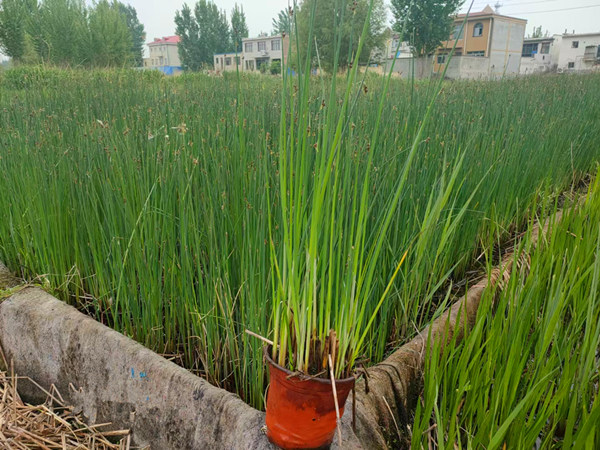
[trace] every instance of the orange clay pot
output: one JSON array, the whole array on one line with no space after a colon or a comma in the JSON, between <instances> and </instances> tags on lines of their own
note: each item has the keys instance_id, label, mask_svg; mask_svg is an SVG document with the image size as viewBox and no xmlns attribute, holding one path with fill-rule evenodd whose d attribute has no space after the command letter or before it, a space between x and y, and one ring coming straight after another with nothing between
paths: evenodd
<instances>
[{"instance_id":1,"label":"orange clay pot","mask_svg":"<svg viewBox=\"0 0 600 450\"><path fill-rule=\"evenodd\" d=\"M272 443L284 449L315 449L328 448L332 442L336 428L336 412L331 380L319 378L312 378L302 375L294 375L288 370L272 361L270 347L265 347L264 353L270 370L270 384L268 392L266 407L266 416L267 436ZM356 380L352 377L335 381L339 408L341 417L344 411L344 406L348 396Z\"/></svg>"}]
</instances>

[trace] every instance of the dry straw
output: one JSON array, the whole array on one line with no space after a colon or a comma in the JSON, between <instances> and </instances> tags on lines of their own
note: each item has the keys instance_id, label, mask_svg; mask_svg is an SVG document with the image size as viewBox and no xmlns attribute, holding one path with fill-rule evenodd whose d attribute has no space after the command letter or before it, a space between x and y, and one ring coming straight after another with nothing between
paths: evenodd
<instances>
[{"instance_id":1,"label":"dry straw","mask_svg":"<svg viewBox=\"0 0 600 450\"><path fill-rule=\"evenodd\" d=\"M17 449L86 449L91 448L101 450L122 450L131 448L129 430L120 430L108 431L109 424L88 425L83 422L79 414L75 414L73 408L66 405L58 391L53 388L51 394L40 387L40 391L45 393L48 397L47 401L40 405L31 405L24 402L21 398L17 390L19 382L26 380L30 383L35 385L34 381L26 377L20 377L15 374L11 364L11 371L0 370L0 448ZM3 367L8 366L2 354Z\"/></svg>"}]
</instances>

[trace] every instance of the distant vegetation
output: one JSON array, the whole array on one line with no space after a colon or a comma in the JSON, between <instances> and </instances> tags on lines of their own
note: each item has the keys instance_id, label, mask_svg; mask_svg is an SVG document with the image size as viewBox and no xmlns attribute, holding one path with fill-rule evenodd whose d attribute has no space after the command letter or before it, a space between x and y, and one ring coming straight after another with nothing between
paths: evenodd
<instances>
[{"instance_id":1,"label":"distant vegetation","mask_svg":"<svg viewBox=\"0 0 600 450\"><path fill-rule=\"evenodd\" d=\"M0 49L18 64L46 64L75 67L120 67L141 66L143 62L143 49L145 37L143 25L139 22L135 8L117 1L100 0L89 7L84 0L1 0L0 5Z\"/></svg>"},{"instance_id":2,"label":"distant vegetation","mask_svg":"<svg viewBox=\"0 0 600 450\"><path fill-rule=\"evenodd\" d=\"M243 8L239 7L236 3L232 11L230 25L225 11L218 8L212 0L199 0L192 9L186 4L177 12L174 20L176 25L176 34L180 37L179 54L184 68L195 71L213 65L213 54L228 52L234 53L242 50L242 39L248 37L249 33Z\"/></svg>"},{"instance_id":3,"label":"distant vegetation","mask_svg":"<svg viewBox=\"0 0 600 450\"><path fill-rule=\"evenodd\" d=\"M444 41L448 39L451 34L453 20L452 16L457 13L464 0L421 0L417 2L410 0L391 0L391 10L395 20L393 28L399 35L401 40L408 42L414 54L418 56L431 55L440 45Z\"/></svg>"}]
</instances>

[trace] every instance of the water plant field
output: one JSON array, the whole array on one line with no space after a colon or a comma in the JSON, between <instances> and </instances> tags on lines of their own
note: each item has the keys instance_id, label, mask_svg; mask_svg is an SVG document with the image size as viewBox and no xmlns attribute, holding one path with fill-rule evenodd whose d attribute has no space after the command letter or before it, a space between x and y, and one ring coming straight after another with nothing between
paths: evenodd
<instances>
[{"instance_id":1,"label":"water plant field","mask_svg":"<svg viewBox=\"0 0 600 450\"><path fill-rule=\"evenodd\" d=\"M586 197L568 205L560 221L552 221L542 243L532 250L531 239L540 236L532 227L517 247L514 258L528 261L524 270L515 270L502 292L486 291L478 311L478 319L462 343L453 342L442 350L436 345L427 361L423 401L418 405L412 431L412 448L503 448L560 448L595 449L600 446L600 266L600 178L596 178ZM544 209L554 216L555 205L550 204Z\"/></svg>"},{"instance_id":2,"label":"water plant field","mask_svg":"<svg viewBox=\"0 0 600 450\"><path fill-rule=\"evenodd\" d=\"M261 342L243 333L247 328L268 338L273 327L271 251L280 252L283 223L269 220L281 209L279 141L282 117L295 122L294 109L281 111L281 79L270 77L185 75L171 80L140 72L85 72L42 69L15 69L0 75L0 259L17 272L48 286L59 296L160 353L179 355L180 362L215 384L236 392L250 404L262 408L265 379ZM426 324L452 293L452 281L461 280L478 255L491 245L490 235L501 241L530 217L540 200L570 187L595 168L600 156L600 75L538 77L490 82L457 82L445 84L426 124L389 227L366 306L366 317L373 313L405 251L406 259L365 341L364 356L375 363ZM380 224L436 87L435 81L412 84L393 79L385 93L383 77L367 76L353 86L340 151L340 161L332 170L344 170L345 192L338 199L351 227L354 193L361 185L367 164L371 164L366 242L375 242ZM293 138L318 151L320 117L341 112L344 82L330 97L330 80L311 79L306 127ZM333 231L341 236L352 231L342 227ZM376 110L384 97L381 121Z\"/></svg>"}]
</instances>

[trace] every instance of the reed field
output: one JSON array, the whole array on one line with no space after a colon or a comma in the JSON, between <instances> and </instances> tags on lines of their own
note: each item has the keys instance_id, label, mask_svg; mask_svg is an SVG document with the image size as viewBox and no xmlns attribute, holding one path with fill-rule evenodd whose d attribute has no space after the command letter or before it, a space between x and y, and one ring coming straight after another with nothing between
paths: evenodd
<instances>
[{"instance_id":1,"label":"reed field","mask_svg":"<svg viewBox=\"0 0 600 450\"><path fill-rule=\"evenodd\" d=\"M531 239L539 232L531 227L516 249L515 260L528 254L526 271L515 271L502 292L486 291L480 305L476 322L462 343L452 342L443 349L436 345L427 359L422 400L418 405L412 430L412 448L537 448L596 449L600 447L600 266L600 178L596 178L583 201L569 202L560 221L551 220L548 232L535 250L531 250ZM557 206L547 202L543 210L553 217Z\"/></svg>"},{"instance_id":2,"label":"reed field","mask_svg":"<svg viewBox=\"0 0 600 450\"><path fill-rule=\"evenodd\" d=\"M358 75L350 85L342 75L336 85L330 78L308 78L303 88L295 78L228 74L222 77L194 74L167 79L153 73L17 68L0 74L0 259L18 273L157 352L167 354L216 385L235 392L254 407L262 408L266 383L261 341L245 334L246 329L273 340L274 292L279 292L272 262L310 237L290 232L289 223L306 223L301 200L314 197L315 177L331 172L331 188L322 191L328 227L313 245L325 248L320 254L321 279L332 279L330 287L314 283L312 294L328 291L328 308L339 308L336 291L354 295L355 286L344 282L345 269L354 263L353 242L357 240L369 265L359 278L372 280L363 286L360 317L375 319L359 348L363 364L375 363L415 334L452 300L469 271L486 268L484 255L527 224L544 200L574 187L595 169L600 158L600 75L530 77L486 82L443 82L438 98L436 80L413 83L374 75ZM479 442L476 431L489 438L493 425L508 420L532 420L540 430L548 424L526 413L538 408L559 407L568 439L572 415L587 404L572 403L568 379L590 380L599 363L588 359L581 368L574 359L554 387L564 353L589 357L589 346L598 345L598 333L582 323L597 323L597 264L584 267L587 285L577 284L575 266L558 263L571 253L588 262L597 249L598 227L573 218L592 237L582 249L566 237L533 259L531 281L514 284L500 303L511 318L524 308L527 322L492 320L493 330L473 334L457 351L440 355L439 367L451 368L428 380L414 430L425 431L434 413L439 431L454 437L466 432L473 443ZM451 384L465 373L464 353L478 346L484 349L471 369L512 364L520 370L463 405L465 425L452 419L464 393L476 387L461 381L455 394ZM471 429L485 395L499 402L510 388L512 401L475 429ZM573 324L557 332L557 316L568 310ZM539 327L536 338L526 342L527 330L547 322L554 328ZM523 352L517 356L507 343L514 337ZM349 322L341 325L360 338L362 331ZM528 298L519 306L507 300L519 294ZM577 384L578 396L590 396L590 388ZM330 161L322 156L333 144L337 153ZM331 163L328 171L312 171L311 166ZM549 363L525 355L549 354ZM579 295L589 284L594 300ZM558 389L560 400L540 395ZM493 376L490 372L476 381L483 386ZM564 284L576 284L578 292L563 291ZM581 329L596 335L578 341ZM533 431L517 442L532 443ZM297 165L301 154L307 166Z\"/></svg>"}]
</instances>

